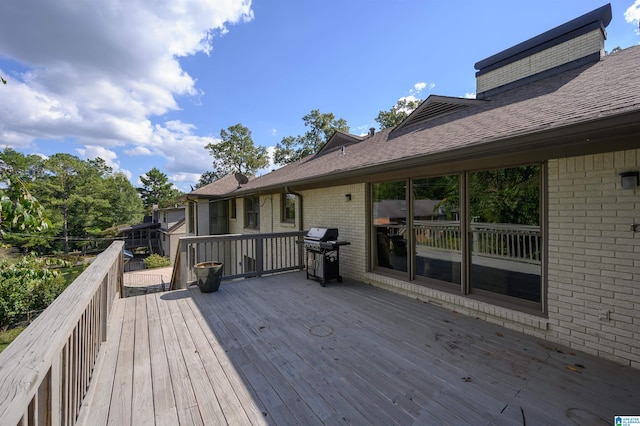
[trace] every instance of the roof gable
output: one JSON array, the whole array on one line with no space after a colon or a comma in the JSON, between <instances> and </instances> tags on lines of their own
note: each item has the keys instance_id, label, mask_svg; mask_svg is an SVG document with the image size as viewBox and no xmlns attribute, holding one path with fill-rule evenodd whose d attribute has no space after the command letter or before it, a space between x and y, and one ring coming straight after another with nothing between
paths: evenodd
<instances>
[{"instance_id":1,"label":"roof gable","mask_svg":"<svg viewBox=\"0 0 640 426\"><path fill-rule=\"evenodd\" d=\"M487 101L465 98L461 98L433 95L431 95L423 102L404 120L393 130L400 130L400 129L448 115L461 110L484 103Z\"/></svg>"},{"instance_id":2,"label":"roof gable","mask_svg":"<svg viewBox=\"0 0 640 426\"><path fill-rule=\"evenodd\" d=\"M337 149L341 147L350 145L356 143L361 142L365 137L344 133L337 130L326 143L322 147L316 154L316 156L319 156Z\"/></svg>"}]
</instances>

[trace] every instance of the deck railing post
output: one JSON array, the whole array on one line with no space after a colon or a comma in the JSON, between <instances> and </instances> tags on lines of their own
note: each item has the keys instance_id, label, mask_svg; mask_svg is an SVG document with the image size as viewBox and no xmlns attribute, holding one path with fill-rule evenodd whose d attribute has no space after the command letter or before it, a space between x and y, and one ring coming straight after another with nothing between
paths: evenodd
<instances>
[{"instance_id":1,"label":"deck railing post","mask_svg":"<svg viewBox=\"0 0 640 426\"><path fill-rule=\"evenodd\" d=\"M261 236L257 236L256 241L256 271L257 277L262 277L264 270L264 244L266 240Z\"/></svg>"}]
</instances>

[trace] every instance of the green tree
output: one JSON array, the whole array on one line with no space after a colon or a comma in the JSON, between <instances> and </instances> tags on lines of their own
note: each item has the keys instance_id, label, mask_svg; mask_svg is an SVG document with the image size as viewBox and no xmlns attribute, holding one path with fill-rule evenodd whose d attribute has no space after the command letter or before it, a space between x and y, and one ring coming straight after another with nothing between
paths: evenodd
<instances>
[{"instance_id":1,"label":"green tree","mask_svg":"<svg viewBox=\"0 0 640 426\"><path fill-rule=\"evenodd\" d=\"M31 195L25 183L21 181L15 173L2 162L0 162L0 181L6 185L6 188L0 190L0 235L4 236L5 232L26 231L42 231L48 229L51 225L45 214L44 209L35 197Z\"/></svg>"},{"instance_id":2,"label":"green tree","mask_svg":"<svg viewBox=\"0 0 640 426\"><path fill-rule=\"evenodd\" d=\"M63 276L56 271L48 268L47 260L30 255L15 263L10 262L4 259L0 261L0 329L22 319L27 312L45 309L67 286ZM66 267L70 266L67 262L61 261L57 265Z\"/></svg>"},{"instance_id":3,"label":"green tree","mask_svg":"<svg viewBox=\"0 0 640 426\"><path fill-rule=\"evenodd\" d=\"M310 129L302 135L284 137L276 147L274 155L274 163L282 165L289 164L316 152L327 142L336 131L340 131L345 133L349 133L349 127L343 118L336 119L334 113L322 113L316 109L303 117L304 125Z\"/></svg>"},{"instance_id":4,"label":"green tree","mask_svg":"<svg viewBox=\"0 0 640 426\"><path fill-rule=\"evenodd\" d=\"M44 160L42 157L35 155L25 155L11 148L6 148L2 151L0 151L0 161L4 162L6 166L10 168L13 175L17 177L28 186L28 185L44 176Z\"/></svg>"},{"instance_id":5,"label":"green tree","mask_svg":"<svg viewBox=\"0 0 640 426\"><path fill-rule=\"evenodd\" d=\"M401 98L389 111L380 111L375 120L379 125L381 130L383 129L395 127L405 119L419 106L422 101L419 99L413 99Z\"/></svg>"},{"instance_id":6,"label":"green tree","mask_svg":"<svg viewBox=\"0 0 640 426\"><path fill-rule=\"evenodd\" d=\"M470 195L471 217L477 217L480 222L520 224L527 225L539 225L540 167L535 165L475 172L470 174Z\"/></svg>"},{"instance_id":7,"label":"green tree","mask_svg":"<svg viewBox=\"0 0 640 426\"><path fill-rule=\"evenodd\" d=\"M145 174L139 177L144 186L137 189L145 208L150 211L155 204L161 208L165 208L175 205L177 199L183 194L169 182L167 175L161 172L158 168L154 167Z\"/></svg>"},{"instance_id":8,"label":"green tree","mask_svg":"<svg viewBox=\"0 0 640 426\"><path fill-rule=\"evenodd\" d=\"M105 182L106 188L106 197L109 202L110 207L108 211L102 212L103 217L108 217L107 223L109 227L117 225L141 223L144 215L144 208L143 203L136 189L123 173L116 173L107 177ZM103 226L103 231L107 228Z\"/></svg>"},{"instance_id":9,"label":"green tree","mask_svg":"<svg viewBox=\"0 0 640 426\"><path fill-rule=\"evenodd\" d=\"M217 179L233 173L241 173L247 175L253 175L260 169L268 166L269 162L267 151L265 147L256 147L251 137L251 131L246 127L239 123L220 131L221 142L206 144L206 147L213 158L213 173L204 175L206 180L214 175Z\"/></svg>"},{"instance_id":10,"label":"green tree","mask_svg":"<svg viewBox=\"0 0 640 426\"><path fill-rule=\"evenodd\" d=\"M216 173L217 172L209 171L205 171L201 176L195 187L192 189L197 189L207 185L215 181L219 178Z\"/></svg>"},{"instance_id":11,"label":"green tree","mask_svg":"<svg viewBox=\"0 0 640 426\"><path fill-rule=\"evenodd\" d=\"M82 198L83 193L80 189L86 165L82 160L75 156L63 153L57 153L45 160L46 175L42 181L37 187L41 198L48 209L55 228L59 229L61 235L63 252L68 255L69 249L70 224L72 224L72 213L77 214L76 205Z\"/></svg>"}]
</instances>

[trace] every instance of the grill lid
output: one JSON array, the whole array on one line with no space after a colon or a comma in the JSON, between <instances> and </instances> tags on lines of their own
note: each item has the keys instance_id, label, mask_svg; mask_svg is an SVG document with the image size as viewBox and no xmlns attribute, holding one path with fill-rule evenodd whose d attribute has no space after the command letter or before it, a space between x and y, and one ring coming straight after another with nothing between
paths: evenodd
<instances>
[{"instance_id":1,"label":"grill lid","mask_svg":"<svg viewBox=\"0 0 640 426\"><path fill-rule=\"evenodd\" d=\"M324 242L329 241L333 241L337 240L338 236L338 228L320 228L314 227L309 230L305 237L305 240Z\"/></svg>"}]
</instances>

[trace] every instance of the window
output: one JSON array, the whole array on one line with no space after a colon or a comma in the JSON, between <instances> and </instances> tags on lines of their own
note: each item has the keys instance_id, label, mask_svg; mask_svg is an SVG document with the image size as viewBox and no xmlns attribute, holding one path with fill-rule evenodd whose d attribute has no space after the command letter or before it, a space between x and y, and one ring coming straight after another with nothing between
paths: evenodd
<instances>
[{"instance_id":1,"label":"window","mask_svg":"<svg viewBox=\"0 0 640 426\"><path fill-rule=\"evenodd\" d=\"M209 202L209 235L219 235L228 233L228 219L227 215L229 210L227 200L221 201Z\"/></svg>"},{"instance_id":2,"label":"window","mask_svg":"<svg viewBox=\"0 0 640 426\"><path fill-rule=\"evenodd\" d=\"M236 203L237 199L231 199L230 202L230 218L232 219L236 219L237 217L237 208Z\"/></svg>"},{"instance_id":3,"label":"window","mask_svg":"<svg viewBox=\"0 0 640 426\"><path fill-rule=\"evenodd\" d=\"M295 195L291 194L282 194L280 198L281 200L281 222L295 223Z\"/></svg>"},{"instance_id":4,"label":"window","mask_svg":"<svg viewBox=\"0 0 640 426\"><path fill-rule=\"evenodd\" d=\"M485 294L496 297L503 296L529 302L542 303L541 268L540 187L540 166L533 165L481 171L469 174L469 224L471 252L470 287L472 293Z\"/></svg>"},{"instance_id":5,"label":"window","mask_svg":"<svg viewBox=\"0 0 640 426\"><path fill-rule=\"evenodd\" d=\"M197 235L197 226L196 222L197 212L197 204L194 202L189 202L188 207L188 213L189 217L188 224L188 230L190 235Z\"/></svg>"},{"instance_id":6,"label":"window","mask_svg":"<svg viewBox=\"0 0 640 426\"><path fill-rule=\"evenodd\" d=\"M541 204L542 164L469 172L445 176L426 177L372 184L372 248L375 267L398 276L402 279L419 281L429 285L445 286L463 294L471 294L525 309L541 310L544 297L542 274L543 249Z\"/></svg>"},{"instance_id":7,"label":"window","mask_svg":"<svg viewBox=\"0 0 640 426\"><path fill-rule=\"evenodd\" d=\"M259 197L249 197L244 199L245 201L244 208L245 206L245 225L244 223L245 228L259 229Z\"/></svg>"},{"instance_id":8,"label":"window","mask_svg":"<svg viewBox=\"0 0 640 426\"><path fill-rule=\"evenodd\" d=\"M426 178L415 179L412 186L413 194L413 234L416 247L414 257L415 271L416 277L424 277L455 285L459 290L461 282L461 264L462 254L460 245L461 241L459 210L459 175L451 175Z\"/></svg>"}]
</instances>

